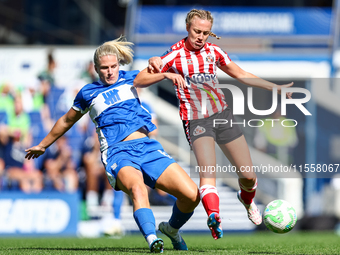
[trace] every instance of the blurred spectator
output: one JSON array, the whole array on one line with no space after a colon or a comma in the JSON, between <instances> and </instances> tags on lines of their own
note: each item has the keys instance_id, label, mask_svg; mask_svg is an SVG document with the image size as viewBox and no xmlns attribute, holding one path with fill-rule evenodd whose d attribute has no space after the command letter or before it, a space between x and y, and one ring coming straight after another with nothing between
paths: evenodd
<instances>
[{"instance_id":1,"label":"blurred spectator","mask_svg":"<svg viewBox=\"0 0 340 255\"><path fill-rule=\"evenodd\" d=\"M26 193L37 193L41 191L43 187L43 182L42 173L34 167L34 163L25 159L25 148L20 141L20 136L10 137L9 141L4 148L3 157L4 155L5 173L5 186L7 186L2 189L10 188L15 189L16 183L17 182L21 190Z\"/></svg>"},{"instance_id":2,"label":"blurred spectator","mask_svg":"<svg viewBox=\"0 0 340 255\"><path fill-rule=\"evenodd\" d=\"M9 116L14 113L14 97L11 93L10 91L10 87L8 83L6 83L1 86L0 91L0 144L3 146L7 144L8 140L8 116ZM0 154L0 156L2 159L3 157Z\"/></svg>"},{"instance_id":3,"label":"blurred spectator","mask_svg":"<svg viewBox=\"0 0 340 255\"><path fill-rule=\"evenodd\" d=\"M10 88L9 84L5 83L6 84L1 85L0 90L0 175L2 182L1 181L2 186L7 185L7 183L4 183L5 179L4 174L5 176L5 160L4 162L5 155L5 151L6 153L5 147L9 141L8 130L8 115L14 112L14 99L12 95L10 93Z\"/></svg>"},{"instance_id":4,"label":"blurred spectator","mask_svg":"<svg viewBox=\"0 0 340 255\"><path fill-rule=\"evenodd\" d=\"M296 130L294 126L294 122L288 120L280 114L280 104L274 113L270 117L263 120L257 125L260 126L263 122L263 126L259 127L256 132L254 138L254 144L256 148L274 157L279 160L283 163L288 165L293 162L292 151L298 143L298 138ZM282 121L284 121L284 126L282 125Z\"/></svg>"},{"instance_id":5,"label":"blurred spectator","mask_svg":"<svg viewBox=\"0 0 340 255\"><path fill-rule=\"evenodd\" d=\"M29 117L23 110L23 106L21 96L17 95L14 100L14 112L8 112L8 127L1 127L1 145L3 161L0 164L4 164L5 169L4 174L5 181L3 182L4 188L13 188L17 182L21 190L27 193L35 192L40 192L43 187L41 172L35 168L34 163L25 159L25 148L31 144L31 136L29 131L30 127L30 122Z\"/></svg>"},{"instance_id":6,"label":"blurred spectator","mask_svg":"<svg viewBox=\"0 0 340 255\"><path fill-rule=\"evenodd\" d=\"M47 57L48 61L47 68L40 73L38 75L39 80L48 82L44 85L54 86L55 84L55 80L54 71L56 67L56 63L53 57L53 56L52 52L50 52ZM49 88L44 88L47 89ZM43 91L45 91L44 89Z\"/></svg>"},{"instance_id":7,"label":"blurred spectator","mask_svg":"<svg viewBox=\"0 0 340 255\"><path fill-rule=\"evenodd\" d=\"M78 79L78 80L73 81L73 82L72 86L67 86L63 91L58 100L55 111L59 112L59 113L58 117L65 114L68 110L72 107L74 99L78 93L79 91L85 84L83 80ZM91 119L85 115L75 124L82 126L84 130L86 130L88 125L89 120ZM81 124L78 124L80 120Z\"/></svg>"},{"instance_id":8,"label":"blurred spectator","mask_svg":"<svg viewBox=\"0 0 340 255\"><path fill-rule=\"evenodd\" d=\"M2 85L0 89L0 111L1 111L6 113L6 116L8 116L14 112L14 96L12 90L11 92L11 88L12 86L8 83L6 83Z\"/></svg>"},{"instance_id":9,"label":"blurred spectator","mask_svg":"<svg viewBox=\"0 0 340 255\"><path fill-rule=\"evenodd\" d=\"M41 95L43 103L38 105L38 107L42 107L39 110L41 114L44 124L44 128L49 131L52 127L54 122L52 119L52 113L54 105L48 103L48 99L50 99L51 92L51 88L55 86L55 80L54 71L56 67L56 63L53 57L52 52L50 52L47 57L47 68L39 73L37 77L40 82L38 89L32 90L33 100L37 100L37 103L41 103Z\"/></svg>"},{"instance_id":10,"label":"blurred spectator","mask_svg":"<svg viewBox=\"0 0 340 255\"><path fill-rule=\"evenodd\" d=\"M54 123L51 118L51 115L49 107L46 102L46 99L50 92L50 87L46 85L46 81L40 80L36 78L31 78L33 79L28 80L21 94L22 96L22 100L25 102L24 107L25 112L29 113L32 112L39 112L43 121L43 125L46 130L50 130Z\"/></svg>"},{"instance_id":11,"label":"blurred spectator","mask_svg":"<svg viewBox=\"0 0 340 255\"><path fill-rule=\"evenodd\" d=\"M75 192L78 187L78 175L75 169L75 164L72 159L72 148L68 145L68 141L66 136L62 136L47 150L43 165L44 167L46 180L45 181L46 185L50 180L56 190L63 192Z\"/></svg>"},{"instance_id":12,"label":"blurred spectator","mask_svg":"<svg viewBox=\"0 0 340 255\"><path fill-rule=\"evenodd\" d=\"M44 96L40 87L41 82L38 78L32 77L31 79L27 79L25 86L23 87L21 93L23 102L24 101L25 102L24 107L25 112L40 111L40 110L43 106L45 102L44 100Z\"/></svg>"},{"instance_id":13,"label":"blurred spectator","mask_svg":"<svg viewBox=\"0 0 340 255\"><path fill-rule=\"evenodd\" d=\"M94 82L98 80L98 77L96 72L94 68L94 64L91 60L87 65L85 70L81 73L80 78L81 79L86 83L90 83Z\"/></svg>"},{"instance_id":14,"label":"blurred spectator","mask_svg":"<svg viewBox=\"0 0 340 255\"><path fill-rule=\"evenodd\" d=\"M31 141L31 137L29 132L30 128L30 119L27 113L25 112L24 111L22 99L20 94L19 94L15 96L14 101L14 111L12 112L8 112L8 128L9 136L15 138L15 140L19 140L22 145L25 146L30 146Z\"/></svg>"}]
</instances>

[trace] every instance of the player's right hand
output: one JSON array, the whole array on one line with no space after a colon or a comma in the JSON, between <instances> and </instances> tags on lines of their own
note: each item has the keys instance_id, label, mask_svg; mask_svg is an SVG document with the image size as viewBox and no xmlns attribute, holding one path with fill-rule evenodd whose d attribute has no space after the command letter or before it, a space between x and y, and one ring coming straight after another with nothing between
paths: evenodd
<instances>
[{"instance_id":1,"label":"player's right hand","mask_svg":"<svg viewBox=\"0 0 340 255\"><path fill-rule=\"evenodd\" d=\"M173 73L164 73L165 77L173 82L174 85L178 86L178 88L182 89L186 88L186 86L184 78L179 74Z\"/></svg>"},{"instance_id":2,"label":"player's right hand","mask_svg":"<svg viewBox=\"0 0 340 255\"><path fill-rule=\"evenodd\" d=\"M278 93L281 94L282 87L283 88L287 88L293 86L294 83L292 81L291 83L283 85L278 86ZM288 92L287 94L286 92L286 96L288 99L292 99L292 94L293 94L292 92Z\"/></svg>"},{"instance_id":3,"label":"player's right hand","mask_svg":"<svg viewBox=\"0 0 340 255\"><path fill-rule=\"evenodd\" d=\"M148 64L148 71L151 73L160 73L161 71L162 65L163 65L162 61L160 57L153 57L149 59Z\"/></svg>"},{"instance_id":4,"label":"player's right hand","mask_svg":"<svg viewBox=\"0 0 340 255\"><path fill-rule=\"evenodd\" d=\"M25 157L25 158L31 160L29 159L34 159L39 157L40 155L44 154L44 153L46 149L42 146L37 145L25 150L25 152L27 152L26 156Z\"/></svg>"}]
</instances>

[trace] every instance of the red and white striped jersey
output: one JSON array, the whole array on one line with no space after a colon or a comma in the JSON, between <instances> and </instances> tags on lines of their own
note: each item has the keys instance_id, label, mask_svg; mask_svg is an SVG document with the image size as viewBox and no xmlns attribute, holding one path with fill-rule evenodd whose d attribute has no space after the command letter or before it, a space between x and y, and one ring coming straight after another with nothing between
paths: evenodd
<instances>
[{"instance_id":1,"label":"red and white striped jersey","mask_svg":"<svg viewBox=\"0 0 340 255\"><path fill-rule=\"evenodd\" d=\"M171 72L181 74L185 80L186 85L187 87L183 90L175 86L176 93L180 103L180 116L182 120L188 120L205 118L222 111L227 107L227 103L225 101L225 97L221 89L216 87L218 80L216 74L216 68L219 66L224 66L230 63L231 61L227 54L221 48L214 44L206 42L203 48L197 51L189 51L185 46L185 42L186 38L185 38L175 44L161 57L163 64L162 72Z\"/></svg>"}]
</instances>

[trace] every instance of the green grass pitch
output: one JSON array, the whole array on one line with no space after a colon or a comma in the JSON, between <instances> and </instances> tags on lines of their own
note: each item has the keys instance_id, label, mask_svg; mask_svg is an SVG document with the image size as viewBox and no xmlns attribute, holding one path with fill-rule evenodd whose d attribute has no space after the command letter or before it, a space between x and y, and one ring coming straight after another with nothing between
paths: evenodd
<instances>
[{"instance_id":1,"label":"green grass pitch","mask_svg":"<svg viewBox=\"0 0 340 255\"><path fill-rule=\"evenodd\" d=\"M170 240L165 235L158 234L165 242L164 254L237 254L305 254L340 254L340 236L330 232L297 232L288 233L283 235L271 233L267 232L257 232L250 234L225 234L224 238L214 241L210 235L200 234L182 234L190 250L186 252L177 251L173 250ZM71 238L0 238L0 254L103 254L149 254L149 250L145 241L141 234L125 235L122 239L104 238L91 239Z\"/></svg>"}]
</instances>

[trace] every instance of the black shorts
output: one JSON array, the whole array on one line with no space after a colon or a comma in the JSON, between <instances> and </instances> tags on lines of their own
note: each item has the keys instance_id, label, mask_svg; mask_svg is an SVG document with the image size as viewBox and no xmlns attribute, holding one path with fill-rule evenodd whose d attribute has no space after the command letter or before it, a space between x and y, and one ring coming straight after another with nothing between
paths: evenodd
<instances>
[{"instance_id":1,"label":"black shorts","mask_svg":"<svg viewBox=\"0 0 340 255\"><path fill-rule=\"evenodd\" d=\"M190 146L192 146L193 142L197 139L201 137L207 137L205 136L213 137L217 144L225 144L231 142L239 137L243 134L238 124L231 125L231 122L235 123L236 121L234 118L231 110L227 108L223 112L215 114L207 118L194 120L183 120L183 126L185 134Z\"/></svg>"}]
</instances>

